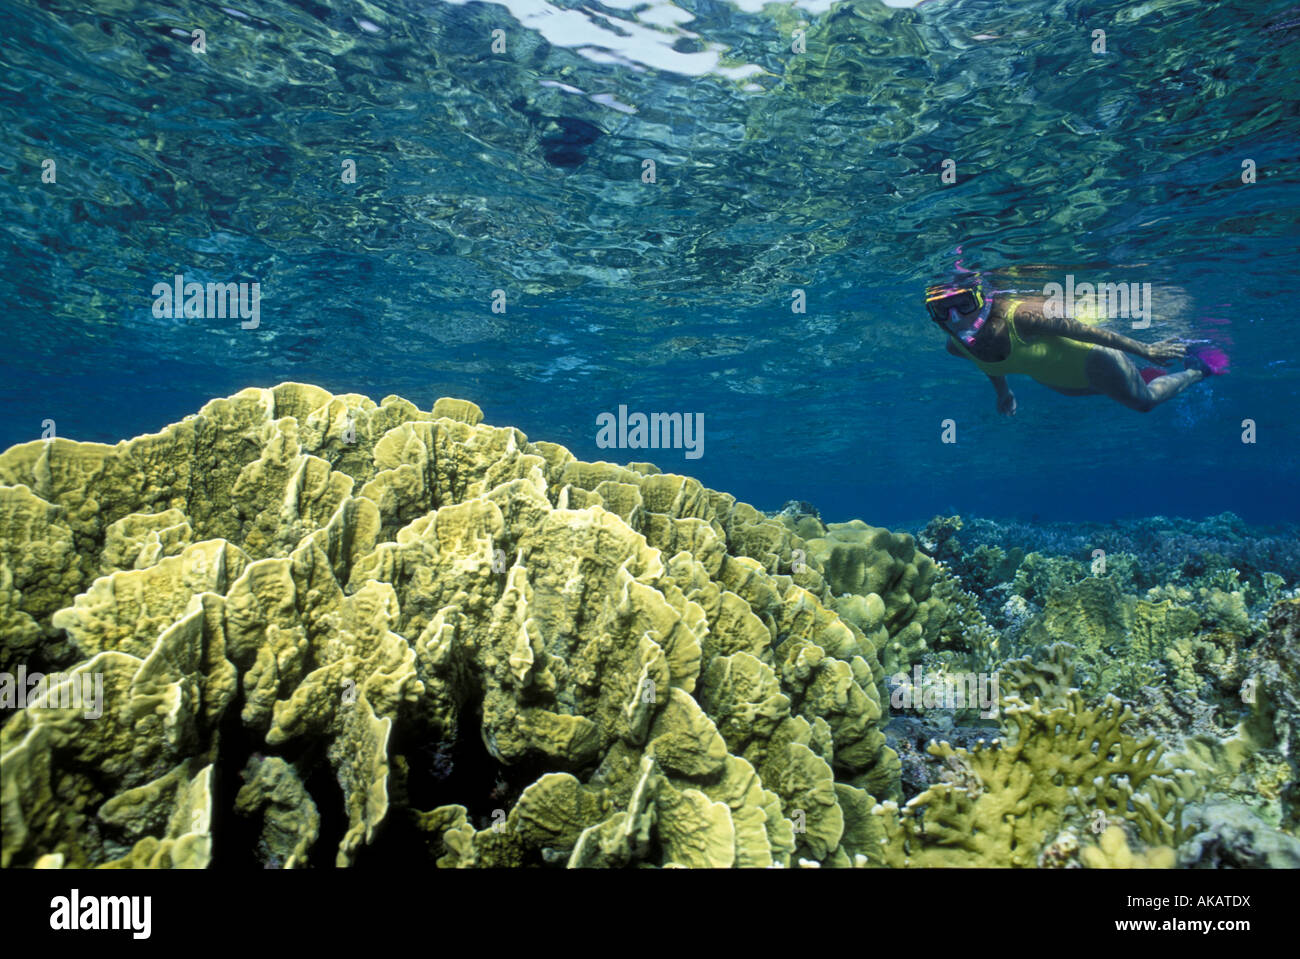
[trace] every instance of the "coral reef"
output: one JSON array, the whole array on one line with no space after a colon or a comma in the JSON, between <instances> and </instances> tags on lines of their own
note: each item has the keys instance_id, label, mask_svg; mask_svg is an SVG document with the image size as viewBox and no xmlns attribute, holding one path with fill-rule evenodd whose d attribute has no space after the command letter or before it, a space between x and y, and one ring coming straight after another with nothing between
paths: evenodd
<instances>
[{"instance_id":1,"label":"coral reef","mask_svg":"<svg viewBox=\"0 0 1300 959\"><path fill-rule=\"evenodd\" d=\"M1251 528L1230 512L1202 520L1156 517L1108 523L1032 523L976 518L937 517L918 534L922 542L934 541L940 530L960 522L959 533L946 537L944 560L971 590L983 595L981 576L991 586L1011 580L1019 563L1030 553L1071 559L1091 569L1099 551L1104 557L1106 574L1117 576L1124 592L1137 593L1163 584L1244 589L1252 609L1272 605L1288 580L1293 588L1300 570L1300 538L1294 528ZM1236 581L1241 585L1229 588L1227 581Z\"/></svg>"},{"instance_id":2,"label":"coral reef","mask_svg":"<svg viewBox=\"0 0 1300 959\"><path fill-rule=\"evenodd\" d=\"M960 774L948 776L902 806L887 800L873 809L888 841L880 848L886 864L894 867L1032 866L1073 818L1083 822L1098 814L1113 822L1128 821L1145 843L1172 846L1182 835L1181 810L1184 801L1175 782L1157 774L1162 754L1153 737L1134 738L1122 729L1136 717L1112 696L1099 708L1088 708L1077 690L1069 691L1064 705L1053 707L1011 699L1003 712L1008 726L1006 739L956 749L946 742L933 743L929 751Z\"/></svg>"},{"instance_id":3,"label":"coral reef","mask_svg":"<svg viewBox=\"0 0 1300 959\"><path fill-rule=\"evenodd\" d=\"M1300 572L1293 540L1248 528L1228 514L1197 523L1156 519L1067 532L1059 527L937 517L919 533L920 541L943 551L946 563L974 593L980 610L998 630L1001 650L1000 685L1003 694L1053 707L1065 706L1074 688L1091 707L1112 693L1123 699L1164 752L1165 774L1176 772L1179 793L1247 806L1270 828L1295 829L1294 707L1286 705L1295 687L1294 593L1286 590ZM920 769L913 753L901 747L908 784L936 777ZM1043 863L1074 862L1074 856L1043 854ZM932 667L939 665L928 652L921 659ZM1260 562L1277 562L1275 569L1260 568Z\"/></svg>"},{"instance_id":4,"label":"coral reef","mask_svg":"<svg viewBox=\"0 0 1300 959\"><path fill-rule=\"evenodd\" d=\"M1176 852L1171 846L1158 846L1147 849L1134 850L1130 847L1127 835L1122 827L1112 824L1102 832L1096 845L1083 846L1080 850L1080 859L1087 868L1127 869L1170 868L1176 864Z\"/></svg>"},{"instance_id":5,"label":"coral reef","mask_svg":"<svg viewBox=\"0 0 1300 959\"><path fill-rule=\"evenodd\" d=\"M876 646L886 676L905 671L929 649L975 650L981 663L990 664L996 655L998 639L977 607L975 599L950 572L919 548L914 537L871 526L859 520L826 525L807 511L785 511L776 517L803 539L809 562L819 570L826 584L828 605L846 621L858 627Z\"/></svg>"},{"instance_id":6,"label":"coral reef","mask_svg":"<svg viewBox=\"0 0 1300 959\"><path fill-rule=\"evenodd\" d=\"M1108 530L1100 559L1062 533L998 545L986 521L938 517L916 537L860 522L825 524L811 505L793 501L774 516L647 463L580 462L565 448L487 424L472 402L440 398L428 412L394 395L380 401L291 382L215 400L163 431L110 445L50 438L0 453L0 692L15 711L0 730L4 867L374 866L406 861L450 868L493 866L996 866L1163 865L1284 863L1294 853L1299 602L1286 591L1295 569L1258 566L1287 547L1172 557L1206 530L1166 539L1154 574L1134 536ZM971 703L892 703L913 669L951 686L976 672L1001 678L1001 701L987 712ZM1223 536L1246 537L1241 525L1219 517ZM35 677L17 702L13 673Z\"/></svg>"},{"instance_id":7,"label":"coral reef","mask_svg":"<svg viewBox=\"0 0 1300 959\"><path fill-rule=\"evenodd\" d=\"M1074 665L1083 688L1091 692L1112 691L1122 697L1131 697L1140 687L1174 680L1194 689L1210 666L1224 662L1222 650L1210 646L1208 655L1197 656L1201 649L1185 645L1174 650L1174 645L1192 640L1200 626L1200 614L1194 608L1178 606L1167 600L1157 603L1123 595L1114 581L1100 577L1083 577L1070 585L1053 589L1042 612L1028 624L1021 635L1021 647L1040 648L1067 641L1075 647Z\"/></svg>"},{"instance_id":8,"label":"coral reef","mask_svg":"<svg viewBox=\"0 0 1300 959\"><path fill-rule=\"evenodd\" d=\"M1279 779L1278 797L1283 805L1282 820L1292 831L1300 825L1300 599L1286 599L1275 604L1268 615L1268 633L1249 653L1248 674L1245 697L1254 701L1264 729L1272 732L1272 746L1287 765Z\"/></svg>"},{"instance_id":9,"label":"coral reef","mask_svg":"<svg viewBox=\"0 0 1300 959\"><path fill-rule=\"evenodd\" d=\"M858 862L879 843L866 810L897 791L898 761L882 735L881 666L872 638L831 611L820 565L786 526L725 495L644 464L580 463L563 448L485 425L473 404L442 399L428 413L397 397L333 396L315 387L288 384L217 400L159 433L110 446L57 439L18 446L0 455L4 661L103 675L103 717L47 707L22 709L3 728L4 864L201 866L220 854L286 867L393 855L414 835L441 866L525 864L747 866ZM880 530L870 581L900 606L876 610L876 627L915 619L917 603L901 545ZM246 836L252 849L224 849L223 836ZM486 770L496 787L474 785Z\"/></svg>"},{"instance_id":10,"label":"coral reef","mask_svg":"<svg viewBox=\"0 0 1300 959\"><path fill-rule=\"evenodd\" d=\"M1178 850L1178 863L1186 867L1211 869L1230 868L1300 868L1300 840L1269 826L1252 811L1241 804L1218 802L1189 807L1185 817L1192 834Z\"/></svg>"}]
</instances>

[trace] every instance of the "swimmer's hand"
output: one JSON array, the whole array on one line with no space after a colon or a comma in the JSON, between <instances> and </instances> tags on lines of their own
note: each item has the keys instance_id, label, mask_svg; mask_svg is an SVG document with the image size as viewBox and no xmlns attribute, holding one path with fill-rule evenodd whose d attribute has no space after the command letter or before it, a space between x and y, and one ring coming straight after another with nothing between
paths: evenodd
<instances>
[{"instance_id":1,"label":"swimmer's hand","mask_svg":"<svg viewBox=\"0 0 1300 959\"><path fill-rule=\"evenodd\" d=\"M1171 338L1147 346L1143 354L1144 358L1162 366L1167 366L1175 361L1184 357L1187 349L1186 344L1176 338Z\"/></svg>"},{"instance_id":2,"label":"swimmer's hand","mask_svg":"<svg viewBox=\"0 0 1300 959\"><path fill-rule=\"evenodd\" d=\"M998 412L1003 415L1008 416L1014 416L1017 409L1017 403L1014 395L1009 389L1006 392L999 395L997 401Z\"/></svg>"}]
</instances>

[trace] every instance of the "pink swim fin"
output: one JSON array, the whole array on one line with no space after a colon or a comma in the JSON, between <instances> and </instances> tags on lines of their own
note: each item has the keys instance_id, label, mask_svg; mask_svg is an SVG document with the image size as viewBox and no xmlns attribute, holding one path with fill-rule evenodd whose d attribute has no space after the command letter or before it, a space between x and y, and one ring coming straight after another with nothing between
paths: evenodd
<instances>
[{"instance_id":1,"label":"pink swim fin","mask_svg":"<svg viewBox=\"0 0 1300 959\"><path fill-rule=\"evenodd\" d=\"M1208 377L1227 373L1229 365L1228 356L1223 351L1216 348L1209 348L1192 353L1188 353L1184 360L1184 369L1199 369ZM1145 384L1149 384L1154 380L1162 376L1168 375L1168 371L1157 367L1146 367L1138 370Z\"/></svg>"},{"instance_id":2,"label":"pink swim fin","mask_svg":"<svg viewBox=\"0 0 1300 959\"><path fill-rule=\"evenodd\" d=\"M1206 377L1220 375L1227 373L1229 366L1229 360L1226 353L1216 348L1209 348L1189 354L1185 359L1185 366L1189 369L1199 369Z\"/></svg>"}]
</instances>

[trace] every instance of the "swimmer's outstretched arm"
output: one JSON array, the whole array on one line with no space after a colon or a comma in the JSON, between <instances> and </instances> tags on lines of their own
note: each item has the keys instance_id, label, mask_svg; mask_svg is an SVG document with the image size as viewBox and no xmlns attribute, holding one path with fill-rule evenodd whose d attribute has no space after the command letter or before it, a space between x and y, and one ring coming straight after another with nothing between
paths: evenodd
<instances>
[{"instance_id":1,"label":"swimmer's outstretched arm","mask_svg":"<svg viewBox=\"0 0 1300 959\"><path fill-rule=\"evenodd\" d=\"M997 406L1000 413L1010 416L1016 413L1016 401L1014 395L1008 386L1005 376L994 376L986 374L997 394ZM955 356L961 357L961 353L956 349L950 337L945 344L948 352Z\"/></svg>"},{"instance_id":2,"label":"swimmer's outstretched arm","mask_svg":"<svg viewBox=\"0 0 1300 959\"><path fill-rule=\"evenodd\" d=\"M997 394L997 410L1004 415L1011 416L1015 414L1017 406L1015 396L1008 386L1005 376L992 376L987 374Z\"/></svg>"},{"instance_id":3,"label":"swimmer's outstretched arm","mask_svg":"<svg viewBox=\"0 0 1300 959\"><path fill-rule=\"evenodd\" d=\"M1022 306L1016 313L1016 323L1023 335L1054 335L1108 347L1159 363L1168 363L1185 355L1186 349L1185 345L1175 340L1165 340L1155 344L1146 344L1112 331L1081 323L1071 318L1045 316L1040 305Z\"/></svg>"}]
</instances>

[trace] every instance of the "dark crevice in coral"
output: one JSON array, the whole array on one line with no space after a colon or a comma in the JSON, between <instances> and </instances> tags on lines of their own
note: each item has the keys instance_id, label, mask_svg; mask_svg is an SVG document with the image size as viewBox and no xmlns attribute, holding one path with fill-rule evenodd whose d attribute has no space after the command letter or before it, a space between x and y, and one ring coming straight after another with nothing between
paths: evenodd
<instances>
[{"instance_id":1,"label":"dark crevice in coral","mask_svg":"<svg viewBox=\"0 0 1300 959\"><path fill-rule=\"evenodd\" d=\"M263 748L260 738L245 727L240 718L244 703L241 695L227 706L218 731L220 747L214 769L214 793L212 807L211 833L213 838L211 868L263 868L257 857L263 816L247 817L235 813L235 799L244 783L243 771L250 757Z\"/></svg>"},{"instance_id":2,"label":"dark crevice in coral","mask_svg":"<svg viewBox=\"0 0 1300 959\"><path fill-rule=\"evenodd\" d=\"M334 769L320 744L313 744L298 762L291 760L304 780L304 786L316 805L319 817L319 836L309 854L309 865L313 868L335 868L339 846L347 832L349 823L345 796Z\"/></svg>"},{"instance_id":3,"label":"dark crevice in coral","mask_svg":"<svg viewBox=\"0 0 1300 959\"><path fill-rule=\"evenodd\" d=\"M97 814L103 803L122 790L121 784L113 782L99 768L76 762L68 755L63 761L70 767L68 773L55 776L56 794L79 795L92 794L99 798L79 816L84 816L79 825L77 844L92 866L130 851L132 843L126 841L99 819ZM32 847L24 847L24 857L31 851L26 864L31 865L45 850ZM71 856L68 865L82 866ZM52 763L59 763L60 754L56 753ZM15 862L23 861L16 857Z\"/></svg>"},{"instance_id":4,"label":"dark crevice in coral","mask_svg":"<svg viewBox=\"0 0 1300 959\"><path fill-rule=\"evenodd\" d=\"M403 756L409 766L405 785L410 808L429 810L441 805L459 802L456 797L458 786L452 778L459 767L463 770L467 763L458 761L466 750L463 742L458 744L453 740L436 740L424 739L420 730L396 728L390 744L390 754Z\"/></svg>"},{"instance_id":5,"label":"dark crevice in coral","mask_svg":"<svg viewBox=\"0 0 1300 959\"><path fill-rule=\"evenodd\" d=\"M429 854L429 836L420 830L413 817L405 810L390 807L388 814L378 828L376 837L371 844L359 847L354 854L353 867L367 869L387 869L426 868L432 865Z\"/></svg>"},{"instance_id":6,"label":"dark crevice in coral","mask_svg":"<svg viewBox=\"0 0 1300 959\"><path fill-rule=\"evenodd\" d=\"M317 808L320 824L318 837L309 854L308 866L333 869L339 844L349 827L343 791L321 743L297 740L280 748L266 746L262 734L248 728L241 719L245 701L241 695L228 706L219 728L221 746L215 768L212 831L212 868L250 869L279 868L281 863L268 860L262 835L267 805L250 817L236 812L236 798L247 780L245 773L250 759L277 756L295 768Z\"/></svg>"},{"instance_id":7,"label":"dark crevice in coral","mask_svg":"<svg viewBox=\"0 0 1300 959\"><path fill-rule=\"evenodd\" d=\"M454 738L435 738L427 727L414 723L397 725L390 743L390 755L403 758L406 773L391 792L394 803L371 846L358 850L356 865L387 867L427 866L431 836L419 830L414 813L449 805L465 806L469 823L476 829L487 829L507 817L523 790L552 768L540 760L505 766L492 756L481 738L481 704L476 701L462 706L456 726L462 734ZM525 865L546 865L538 851Z\"/></svg>"},{"instance_id":8,"label":"dark crevice in coral","mask_svg":"<svg viewBox=\"0 0 1300 959\"><path fill-rule=\"evenodd\" d=\"M453 742L424 739L419 730L396 731L391 751L404 755L409 763L407 787L411 808L430 810L442 805L458 804L466 807L470 822L480 829L485 821L490 823L494 809L508 810L521 789L539 775L519 767L506 767L491 755L483 741L480 730L482 725L481 704L476 700L462 707L456 725L460 733ZM511 787L522 780L522 785Z\"/></svg>"},{"instance_id":9,"label":"dark crevice in coral","mask_svg":"<svg viewBox=\"0 0 1300 959\"><path fill-rule=\"evenodd\" d=\"M483 810L502 808L500 803L491 804L490 799L503 781L504 767L491 756L477 733L481 725L481 702L475 701L461 708L455 727L464 734L451 738L441 738L420 723L400 723L395 726L389 746L389 755L404 759L405 771L400 787L390 791L394 804L385 819L373 844L358 851L357 866L391 868L429 865L429 853L433 837L421 831L413 813L448 805L461 805L467 808L471 824L480 829Z\"/></svg>"},{"instance_id":10,"label":"dark crevice in coral","mask_svg":"<svg viewBox=\"0 0 1300 959\"><path fill-rule=\"evenodd\" d=\"M59 672L69 672L87 658L71 640L65 630L47 627L45 639L23 659L15 659L10 663L7 649L1 654L6 672L14 673L20 665L24 666L28 679L38 672L47 676Z\"/></svg>"}]
</instances>

